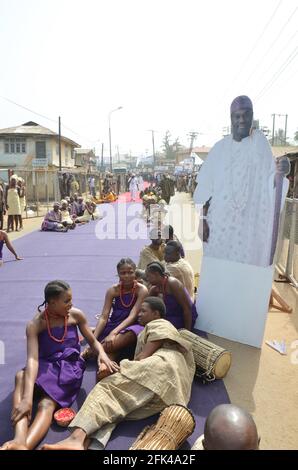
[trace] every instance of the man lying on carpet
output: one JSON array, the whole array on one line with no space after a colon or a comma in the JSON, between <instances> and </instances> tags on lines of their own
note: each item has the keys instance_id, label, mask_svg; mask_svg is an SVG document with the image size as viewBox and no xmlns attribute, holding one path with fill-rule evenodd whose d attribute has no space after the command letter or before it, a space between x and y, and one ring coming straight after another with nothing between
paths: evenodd
<instances>
[{"instance_id":1,"label":"man lying on carpet","mask_svg":"<svg viewBox=\"0 0 298 470\"><path fill-rule=\"evenodd\" d=\"M239 407L231 404L222 404L214 408L208 416L204 428L204 434L197 439L191 450L258 450L260 441L255 423L251 415Z\"/></svg>"},{"instance_id":2,"label":"man lying on carpet","mask_svg":"<svg viewBox=\"0 0 298 470\"><path fill-rule=\"evenodd\" d=\"M70 437L56 444L43 446L43 450L68 450L103 449L117 423L124 419L135 420L142 419L160 412L168 405L175 404L187 405L190 398L192 383L195 371L195 365L191 345L182 338L174 326L165 319L165 303L157 297L147 297L143 303L139 315L139 323L145 327L138 337L134 361L126 360L121 361L119 372L107 377L97 384L90 393L70 426L73 431Z\"/></svg>"},{"instance_id":3,"label":"man lying on carpet","mask_svg":"<svg viewBox=\"0 0 298 470\"><path fill-rule=\"evenodd\" d=\"M102 343L105 350L111 359L116 360L120 351L130 346L135 346L137 341L138 334L143 330L142 326L138 324L137 317L144 299L148 296L148 290L144 285L136 281L136 264L129 258L122 258L117 265L117 271L119 278L119 282L108 289L105 296L105 300L102 312L100 316L94 332L95 337ZM100 380L110 373L103 365L97 378ZM90 348L86 348L82 355L83 359L87 359L92 356L92 352Z\"/></svg>"},{"instance_id":4,"label":"man lying on carpet","mask_svg":"<svg viewBox=\"0 0 298 470\"><path fill-rule=\"evenodd\" d=\"M118 366L108 358L101 345L94 337L87 323L85 315L79 310L72 307L72 294L69 285L63 281L52 281L45 286L45 301L38 308L38 312L26 328L28 354L26 368L16 374L11 420L15 430L14 440L5 443L0 450L25 450L34 449L46 434L51 424L54 412L57 407L68 407L75 401L81 386L85 366L85 362L80 356L80 346L77 327L93 349L98 352L98 366L104 363L111 372L119 370ZM39 399L36 416L30 425L34 394ZM41 306L45 306L44 311L40 310Z\"/></svg>"}]
</instances>

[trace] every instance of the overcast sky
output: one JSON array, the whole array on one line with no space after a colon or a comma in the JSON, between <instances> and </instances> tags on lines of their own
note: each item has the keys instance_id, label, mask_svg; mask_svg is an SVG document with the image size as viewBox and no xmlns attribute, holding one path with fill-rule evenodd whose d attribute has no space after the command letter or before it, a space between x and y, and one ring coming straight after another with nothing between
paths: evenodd
<instances>
[{"instance_id":1,"label":"overcast sky","mask_svg":"<svg viewBox=\"0 0 298 470\"><path fill-rule=\"evenodd\" d=\"M1 55L0 95L55 120L60 114L64 125L75 131L77 135L64 128L62 133L85 147L95 147L98 154L102 141L108 153L108 115L111 110L123 105L123 109L111 114L113 154L118 144L121 153L152 153L150 129L154 129L157 150L167 129L185 145L189 142L187 135L190 131L200 132L195 145L213 145L222 135L222 128L229 125L229 108L231 100L239 94L248 94L253 101L255 117L272 129L272 113L288 114L288 134L291 139L298 128L297 84L298 76L298 0L252 0L244 2L236 0L9 0L0 0L0 49ZM31 119L56 131L56 124L22 109L0 98L0 128L11 127ZM276 117L276 127L284 127L284 117Z\"/></svg>"}]
</instances>

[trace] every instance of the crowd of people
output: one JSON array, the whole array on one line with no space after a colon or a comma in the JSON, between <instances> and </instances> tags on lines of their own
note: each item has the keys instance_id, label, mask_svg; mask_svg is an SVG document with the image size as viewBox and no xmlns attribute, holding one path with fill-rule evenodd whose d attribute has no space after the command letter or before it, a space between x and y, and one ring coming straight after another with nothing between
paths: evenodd
<instances>
[{"instance_id":1,"label":"crowd of people","mask_svg":"<svg viewBox=\"0 0 298 470\"><path fill-rule=\"evenodd\" d=\"M165 175L156 186L150 186L144 190L138 177L132 174L128 182L132 200L136 200L136 194L140 189L146 216L151 204L157 204L158 222L150 232L151 244L142 248L137 265L129 258L121 258L116 267L119 280L108 289L95 329L91 331L84 313L73 306L71 286L64 281L57 280L49 282L45 287L43 301L26 329L28 352L26 367L16 374L11 420L14 430L14 438L2 445L1 450L35 449L47 433L57 409L71 406L79 393L87 361L96 359L97 372L96 383L70 426L71 434L69 438L56 444L42 446L46 450L102 449L117 424L124 419L137 420L153 415L172 404L188 405L195 372L195 363L191 344L180 335L178 330L182 328L192 331L198 315L195 302L194 271L185 258L185 252L172 227L166 224L161 216L175 191L173 179ZM194 449L258 449L259 439L255 425L250 415L232 405L214 408L207 420L203 436L196 442ZM82 197L76 191L70 196L66 196L47 213L42 224L42 230L65 232L79 225L101 217L94 201ZM16 258L20 259L7 239L0 230L0 249L4 242ZM78 330L89 345L81 352ZM16 195L18 181L10 181L10 193ZM38 402L37 412L32 420L33 400ZM108 177L105 189L107 195L110 189ZM93 186L89 185L90 193L94 197Z\"/></svg>"},{"instance_id":2,"label":"crowd of people","mask_svg":"<svg viewBox=\"0 0 298 470\"><path fill-rule=\"evenodd\" d=\"M197 316L194 300L194 275L191 267L184 257L184 251L171 226L163 226L161 231L150 231L151 244L141 250L138 266L129 258L122 258L116 266L119 280L107 290L102 310L98 316L98 322L93 332L88 325L85 313L72 306L72 288L64 281L52 281L45 286L44 299L32 321L27 326L28 357L25 369L17 373L13 400L12 421L15 432L14 438L2 445L1 450L30 449L36 448L47 432L57 409L70 406L76 398L81 386L87 360L96 359L97 367L96 384L70 426L72 433L69 438L56 444L43 446L45 450L74 449L102 449L118 422L124 419L141 419L161 411L171 404L188 405L195 369L191 345L179 335L179 328L193 329ZM43 224L49 230L63 230L72 226L91 203L75 196L54 204L53 211L48 212ZM230 440L214 436L207 426L204 434L195 445L194 449L225 448L257 448L258 439L252 434L247 441L244 437L244 426L240 409L238 422ZM90 345L81 352L78 330ZM37 412L32 420L33 400L38 402ZM230 418L226 410L222 410L223 420ZM110 397L107 405L105 397Z\"/></svg>"},{"instance_id":3,"label":"crowd of people","mask_svg":"<svg viewBox=\"0 0 298 470\"><path fill-rule=\"evenodd\" d=\"M84 200L84 198L76 193L73 195L75 196L67 197L59 202L54 202L53 207L51 210L47 212L42 223L41 230L45 231L66 232L70 229L75 229L75 226L87 223L92 220L98 220L102 218L97 207L96 203L89 199Z\"/></svg>"}]
</instances>

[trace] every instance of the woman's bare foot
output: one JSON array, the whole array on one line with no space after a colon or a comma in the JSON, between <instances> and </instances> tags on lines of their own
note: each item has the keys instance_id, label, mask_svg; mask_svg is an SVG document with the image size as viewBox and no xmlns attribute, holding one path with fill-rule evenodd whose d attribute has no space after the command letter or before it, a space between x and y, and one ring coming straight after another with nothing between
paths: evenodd
<instances>
[{"instance_id":1,"label":"woman's bare foot","mask_svg":"<svg viewBox=\"0 0 298 470\"><path fill-rule=\"evenodd\" d=\"M82 444L82 440L79 440L71 435L70 437L54 444L44 444L41 448L41 450L86 450L86 449L89 444L89 440L85 440L84 444Z\"/></svg>"},{"instance_id":2,"label":"woman's bare foot","mask_svg":"<svg viewBox=\"0 0 298 470\"><path fill-rule=\"evenodd\" d=\"M12 441L8 441L1 446L0 449L1 450L28 450L28 448L22 443L15 440L10 440Z\"/></svg>"}]
</instances>

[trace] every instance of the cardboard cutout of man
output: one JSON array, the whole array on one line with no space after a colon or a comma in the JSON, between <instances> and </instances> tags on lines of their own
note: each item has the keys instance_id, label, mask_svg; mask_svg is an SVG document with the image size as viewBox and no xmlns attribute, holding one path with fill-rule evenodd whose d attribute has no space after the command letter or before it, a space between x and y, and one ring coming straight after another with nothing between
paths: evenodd
<instances>
[{"instance_id":1,"label":"cardboard cutout of man","mask_svg":"<svg viewBox=\"0 0 298 470\"><path fill-rule=\"evenodd\" d=\"M194 200L197 205L203 205L203 260L200 291L198 297L199 327L215 334L256 346L261 344L270 294L273 270L270 266L270 258L275 202L275 180L277 172L287 174L289 170L288 160L275 162L269 143L262 132L252 128L253 108L251 100L246 96L239 96L233 100L230 108L232 128L232 134L217 142L211 150L197 177L197 185L194 195ZM259 313L256 328L259 332L254 336L249 322L241 320L244 315L250 315L251 310ZM260 302L255 298L253 303L247 298L247 314L243 309L244 298L249 290L261 288ZM208 307L208 303L213 305L211 317L206 314L206 319L204 312ZM226 316L225 304L233 311ZM220 289L211 283L216 279L220 285ZM251 284L253 275L258 285ZM285 181L285 194L288 187ZM223 302L223 285L225 290ZM215 296L212 303L211 295Z\"/></svg>"}]
</instances>

